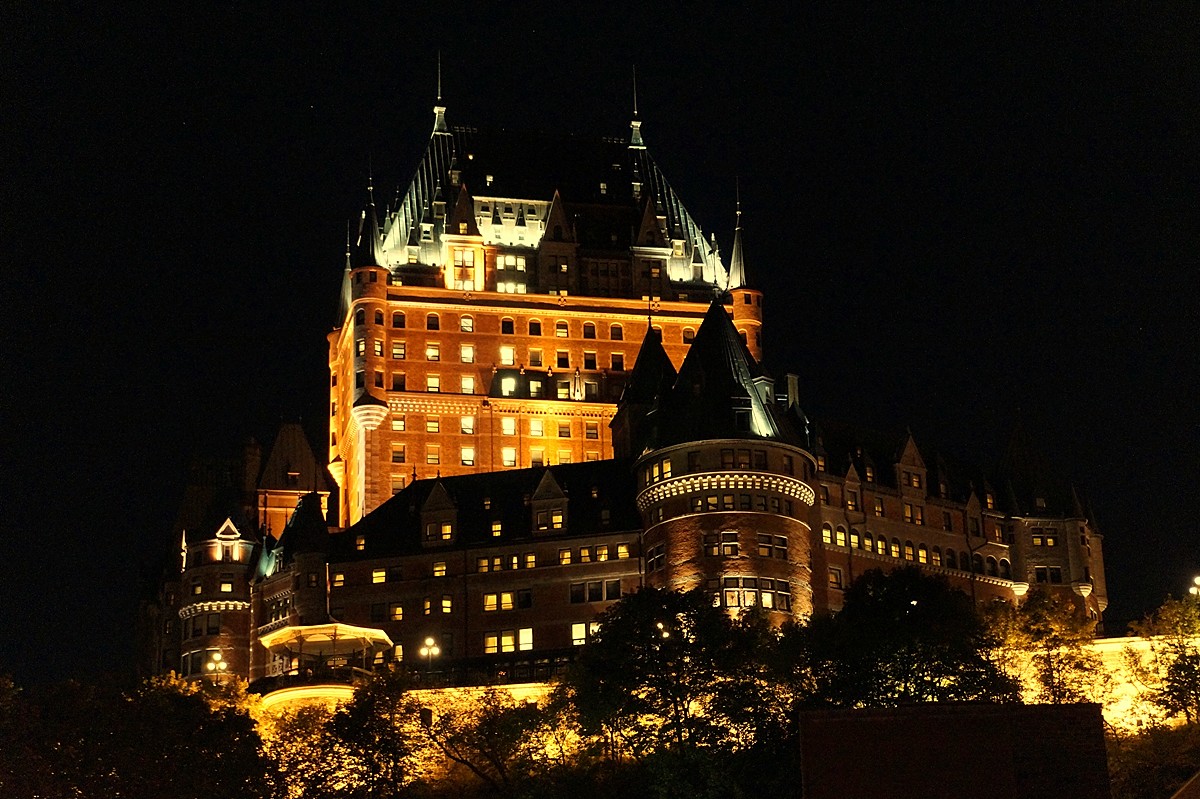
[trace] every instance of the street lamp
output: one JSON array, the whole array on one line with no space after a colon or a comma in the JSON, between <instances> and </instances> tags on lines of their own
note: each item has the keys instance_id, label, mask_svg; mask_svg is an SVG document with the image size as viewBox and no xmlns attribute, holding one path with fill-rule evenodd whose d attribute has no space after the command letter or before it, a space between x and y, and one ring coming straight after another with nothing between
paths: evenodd
<instances>
[{"instance_id":1,"label":"street lamp","mask_svg":"<svg viewBox=\"0 0 1200 799\"><path fill-rule=\"evenodd\" d=\"M206 665L207 671L211 673L215 682L228 668L228 662L223 659L223 655L218 651L214 651Z\"/></svg>"},{"instance_id":2,"label":"street lamp","mask_svg":"<svg viewBox=\"0 0 1200 799\"><path fill-rule=\"evenodd\" d=\"M419 655L427 660L427 672L431 672L432 657L440 655L440 648L433 637L426 637L424 644L419 650Z\"/></svg>"},{"instance_id":3,"label":"street lamp","mask_svg":"<svg viewBox=\"0 0 1200 799\"><path fill-rule=\"evenodd\" d=\"M1194 596L1200 595L1200 575L1193 578L1193 585L1189 587L1189 593Z\"/></svg>"}]
</instances>

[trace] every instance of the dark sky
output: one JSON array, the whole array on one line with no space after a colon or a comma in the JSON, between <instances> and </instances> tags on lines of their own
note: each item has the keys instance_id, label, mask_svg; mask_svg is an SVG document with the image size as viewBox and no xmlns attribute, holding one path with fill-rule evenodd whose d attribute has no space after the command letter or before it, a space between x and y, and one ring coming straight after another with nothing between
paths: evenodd
<instances>
[{"instance_id":1,"label":"dark sky","mask_svg":"<svg viewBox=\"0 0 1200 799\"><path fill-rule=\"evenodd\" d=\"M749 279L765 291L767 365L800 374L806 409L948 445L999 447L1019 420L1092 503L1105 536L1113 628L1182 589L1200 567L1200 456L1198 340L1200 15L1194 3L1010 10L1010 4L938 4L927 10L821 5L775 15L697 10L697 4L649 3L634 15L572 13L569 4L489 4L471 20L389 4L320 13L313 4L185 4L175 11L10 2L0 5L0 248L3 307L0 474L0 667L20 680L119 672L129 666L138 578L164 549L189 457L268 435L281 417L305 417L316 440L324 435L326 333L334 321L347 221L361 207L370 162L385 194L410 177L431 128L439 48L449 122L625 136L636 63L645 140L692 213L729 248L736 179L741 182Z\"/></svg>"}]
</instances>

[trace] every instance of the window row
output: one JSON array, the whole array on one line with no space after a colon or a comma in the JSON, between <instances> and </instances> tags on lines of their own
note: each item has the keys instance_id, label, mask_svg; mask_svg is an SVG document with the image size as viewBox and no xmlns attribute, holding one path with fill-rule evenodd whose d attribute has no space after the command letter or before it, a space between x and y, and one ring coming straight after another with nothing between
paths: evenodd
<instances>
[{"instance_id":1,"label":"window row","mask_svg":"<svg viewBox=\"0 0 1200 799\"><path fill-rule=\"evenodd\" d=\"M219 635L221 631L221 613L209 613L207 614L198 614L184 620L181 629L183 640L204 636Z\"/></svg>"},{"instance_id":2,"label":"window row","mask_svg":"<svg viewBox=\"0 0 1200 799\"><path fill-rule=\"evenodd\" d=\"M437 465L453 462L445 457L444 450L448 450L452 459L454 448L436 444L425 445L423 459L419 458L415 461L410 460L407 444L393 443L391 449L391 464L401 464L423 462L428 465ZM477 448L472 445L459 446L457 454L459 464L465 466L477 466L478 453ZM550 462L544 449L535 447L530 449L530 467L546 467ZM501 447L501 464L506 467L517 467L517 449L513 447ZM569 464L573 462L573 453L569 450L557 450L557 464ZM598 461L600 455L599 451L586 451L585 461ZM405 486L402 477L398 485L393 484L393 494Z\"/></svg>"},{"instance_id":3,"label":"window row","mask_svg":"<svg viewBox=\"0 0 1200 799\"><path fill-rule=\"evenodd\" d=\"M532 594L531 589L520 589L513 591L505 591L483 594L483 612L491 612L518 609L527 609L532 607Z\"/></svg>"},{"instance_id":4,"label":"window row","mask_svg":"<svg viewBox=\"0 0 1200 799\"><path fill-rule=\"evenodd\" d=\"M234 590L234 575L229 573L224 573L219 575L217 586L219 593L232 593ZM198 596L204 593L204 589L202 581L198 578L191 580L191 595Z\"/></svg>"},{"instance_id":5,"label":"window row","mask_svg":"<svg viewBox=\"0 0 1200 799\"><path fill-rule=\"evenodd\" d=\"M734 557L739 555L738 533L727 531L716 533L706 533L703 538L703 551L706 556ZM759 533L757 537L757 552L760 557L788 560L788 539L784 536Z\"/></svg>"},{"instance_id":6,"label":"window row","mask_svg":"<svg viewBox=\"0 0 1200 799\"><path fill-rule=\"evenodd\" d=\"M619 579L580 582L570 584L569 597L571 603L576 604L616 600L622 597L621 579Z\"/></svg>"},{"instance_id":7,"label":"window row","mask_svg":"<svg viewBox=\"0 0 1200 799\"><path fill-rule=\"evenodd\" d=\"M881 555L929 565L979 573L1011 580L1011 563L1006 559L997 559L990 556L985 559L982 555L963 552L959 556L954 549L948 548L944 551L938 546L929 547L925 544L914 544L910 539L902 542L897 538L888 539L881 535L876 539L869 531L860 537L859 531L852 528L848 533L841 525L835 530L826 523L822 528L822 543L857 549L861 549Z\"/></svg>"},{"instance_id":8,"label":"window row","mask_svg":"<svg viewBox=\"0 0 1200 799\"><path fill-rule=\"evenodd\" d=\"M758 607L787 612L791 611L791 596L790 585L787 581L767 578L747 577L726 577L707 581L712 594L713 606L731 609Z\"/></svg>"},{"instance_id":9,"label":"window row","mask_svg":"<svg viewBox=\"0 0 1200 799\"><path fill-rule=\"evenodd\" d=\"M793 500L776 496L743 493L737 494L718 494L691 497L691 510L696 513L703 512L736 510L766 512L792 516L794 511Z\"/></svg>"}]
</instances>

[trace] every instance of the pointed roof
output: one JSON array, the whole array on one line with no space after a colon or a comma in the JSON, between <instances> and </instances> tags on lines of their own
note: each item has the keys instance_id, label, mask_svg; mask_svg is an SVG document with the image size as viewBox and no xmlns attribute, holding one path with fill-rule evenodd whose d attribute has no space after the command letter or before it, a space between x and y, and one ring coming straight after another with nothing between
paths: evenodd
<instances>
[{"instance_id":1,"label":"pointed roof","mask_svg":"<svg viewBox=\"0 0 1200 799\"><path fill-rule=\"evenodd\" d=\"M769 382L758 379L766 377L742 340L721 300L713 299L671 389L662 396L651 415L653 428L651 446L658 447L691 441L730 438L751 439L764 438L782 440L799 445L799 436L774 401Z\"/></svg>"},{"instance_id":2,"label":"pointed roof","mask_svg":"<svg viewBox=\"0 0 1200 799\"><path fill-rule=\"evenodd\" d=\"M552 470L546 469L532 496L533 501L546 500L553 500L562 499L565 495L562 488L554 476Z\"/></svg>"},{"instance_id":3,"label":"pointed roof","mask_svg":"<svg viewBox=\"0 0 1200 799\"><path fill-rule=\"evenodd\" d=\"M320 495L314 492L306 495L301 498L277 541L270 548L272 553L283 564L290 562L296 554L325 552L328 548L329 536L328 524L322 512L322 504Z\"/></svg>"},{"instance_id":4,"label":"pointed roof","mask_svg":"<svg viewBox=\"0 0 1200 799\"><path fill-rule=\"evenodd\" d=\"M746 286L746 280L743 251L740 201L739 199L736 214L736 221L730 265L728 276L728 288L732 289Z\"/></svg>"},{"instance_id":5,"label":"pointed roof","mask_svg":"<svg viewBox=\"0 0 1200 799\"><path fill-rule=\"evenodd\" d=\"M381 265L380 251L381 239L379 224L373 197L373 188L368 184L368 191L369 199L361 214L352 255L351 265L355 267Z\"/></svg>"},{"instance_id":6,"label":"pointed roof","mask_svg":"<svg viewBox=\"0 0 1200 799\"><path fill-rule=\"evenodd\" d=\"M460 186L460 190L454 207L452 211L447 229L450 235L481 236L474 211L474 203L465 183Z\"/></svg>"},{"instance_id":7,"label":"pointed roof","mask_svg":"<svg viewBox=\"0 0 1200 799\"><path fill-rule=\"evenodd\" d=\"M185 542L191 544L215 539L220 531L231 524L243 540L257 541L255 529L246 512L245 497L235 484L232 469L224 468L219 471L209 499L195 523L185 527Z\"/></svg>"},{"instance_id":8,"label":"pointed roof","mask_svg":"<svg viewBox=\"0 0 1200 799\"><path fill-rule=\"evenodd\" d=\"M641 345L632 370L620 397L619 405L633 404L646 405L653 403L654 399L669 389L677 377L677 373L663 346L661 329L650 327Z\"/></svg>"},{"instance_id":9,"label":"pointed roof","mask_svg":"<svg viewBox=\"0 0 1200 799\"><path fill-rule=\"evenodd\" d=\"M300 423L290 422L281 425L258 480L258 489L263 490L303 490L328 492L330 488L323 467L318 464L316 457Z\"/></svg>"}]
</instances>

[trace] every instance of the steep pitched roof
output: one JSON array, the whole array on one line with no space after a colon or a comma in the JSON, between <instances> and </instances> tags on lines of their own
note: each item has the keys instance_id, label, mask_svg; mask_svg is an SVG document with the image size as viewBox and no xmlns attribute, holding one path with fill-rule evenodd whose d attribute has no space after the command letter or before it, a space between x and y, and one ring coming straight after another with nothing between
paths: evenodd
<instances>
[{"instance_id":1,"label":"steep pitched roof","mask_svg":"<svg viewBox=\"0 0 1200 799\"><path fill-rule=\"evenodd\" d=\"M647 405L671 386L677 377L677 372L663 346L661 330L651 326L642 342L632 370L621 395L620 404L630 404Z\"/></svg>"},{"instance_id":2,"label":"steep pitched roof","mask_svg":"<svg viewBox=\"0 0 1200 799\"><path fill-rule=\"evenodd\" d=\"M294 422L282 424L259 477L258 487L263 490L290 490L307 489L313 491L330 491L324 468L318 462L301 425Z\"/></svg>"},{"instance_id":3,"label":"steep pitched roof","mask_svg":"<svg viewBox=\"0 0 1200 799\"><path fill-rule=\"evenodd\" d=\"M707 439L738 438L748 439L769 438L800 444L800 438L783 409L775 404L770 383L742 340L722 302L717 298L711 303L673 386L659 398L658 405L650 416L653 429L650 444L654 447Z\"/></svg>"},{"instance_id":4,"label":"steep pitched roof","mask_svg":"<svg viewBox=\"0 0 1200 799\"><path fill-rule=\"evenodd\" d=\"M640 530L640 519L633 501L636 491L631 462L625 458L545 467L445 477L415 481L340 535L331 535L332 559L349 560L426 552L421 516L432 496L444 492L444 497L434 497L435 506L451 504L457 511L457 531L451 549L494 545L534 538L533 502L560 494L567 498L568 521L567 533L572 536ZM497 538L492 531L492 522L500 522L502 534ZM364 536L364 550L355 549L355 539Z\"/></svg>"}]
</instances>

